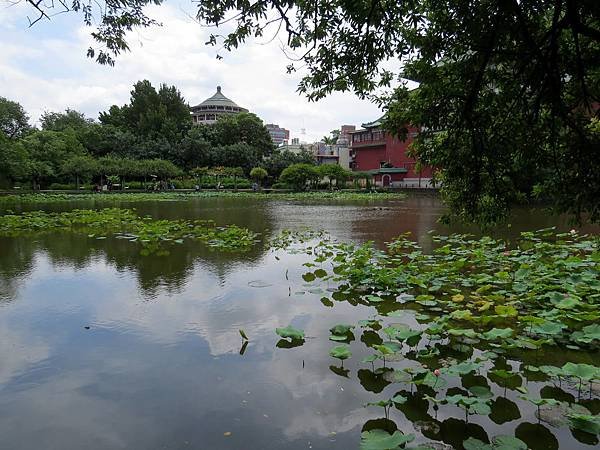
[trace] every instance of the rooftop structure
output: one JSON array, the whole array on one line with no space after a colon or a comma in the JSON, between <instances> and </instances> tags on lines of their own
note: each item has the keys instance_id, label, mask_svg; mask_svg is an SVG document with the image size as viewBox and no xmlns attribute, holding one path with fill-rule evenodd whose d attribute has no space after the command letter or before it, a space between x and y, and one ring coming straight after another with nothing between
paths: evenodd
<instances>
[{"instance_id":1,"label":"rooftop structure","mask_svg":"<svg viewBox=\"0 0 600 450\"><path fill-rule=\"evenodd\" d=\"M211 124L215 122L219 116L237 114L243 112L248 112L248 109L239 106L234 102L222 94L221 87L217 85L217 92L211 97L199 104L190 108L193 122L195 124Z\"/></svg>"},{"instance_id":2,"label":"rooftop structure","mask_svg":"<svg viewBox=\"0 0 600 450\"><path fill-rule=\"evenodd\" d=\"M273 143L277 146L288 142L290 134L289 130L280 127L276 124L266 124L265 126L271 136Z\"/></svg>"}]
</instances>

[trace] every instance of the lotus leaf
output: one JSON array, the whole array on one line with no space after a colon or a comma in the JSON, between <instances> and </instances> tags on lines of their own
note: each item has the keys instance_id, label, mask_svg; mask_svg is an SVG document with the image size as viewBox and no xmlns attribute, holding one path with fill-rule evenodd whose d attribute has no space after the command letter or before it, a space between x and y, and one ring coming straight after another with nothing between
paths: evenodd
<instances>
[{"instance_id":1,"label":"lotus leaf","mask_svg":"<svg viewBox=\"0 0 600 450\"><path fill-rule=\"evenodd\" d=\"M483 337L488 340L504 339L512 336L514 332L511 328L494 328L489 331L483 333Z\"/></svg>"},{"instance_id":2,"label":"lotus leaf","mask_svg":"<svg viewBox=\"0 0 600 450\"><path fill-rule=\"evenodd\" d=\"M576 364L569 362L564 364L562 368L562 374L575 377L588 381L594 379L600 378L600 369L594 366L586 364Z\"/></svg>"},{"instance_id":3,"label":"lotus leaf","mask_svg":"<svg viewBox=\"0 0 600 450\"><path fill-rule=\"evenodd\" d=\"M339 324L334 326L329 330L332 334L337 335L345 335L349 333L354 327L353 325Z\"/></svg>"},{"instance_id":4,"label":"lotus leaf","mask_svg":"<svg viewBox=\"0 0 600 450\"><path fill-rule=\"evenodd\" d=\"M561 333L566 326L560 323L546 321L542 324L534 325L531 329L531 331L537 334L549 335L553 336Z\"/></svg>"},{"instance_id":5,"label":"lotus leaf","mask_svg":"<svg viewBox=\"0 0 600 450\"><path fill-rule=\"evenodd\" d=\"M513 436L504 435L495 436L492 440L492 448L495 450L527 450L528 448L527 444L519 439Z\"/></svg>"},{"instance_id":6,"label":"lotus leaf","mask_svg":"<svg viewBox=\"0 0 600 450\"><path fill-rule=\"evenodd\" d=\"M397 430L393 434L389 434L387 431L379 429L373 429L375 430L365 431L361 433L361 439L360 450L386 450L395 449L415 439L415 435L411 434L406 435Z\"/></svg>"},{"instance_id":7,"label":"lotus leaf","mask_svg":"<svg viewBox=\"0 0 600 450\"><path fill-rule=\"evenodd\" d=\"M348 346L346 345L340 345L332 348L329 353L330 355L331 356L338 359L343 360L347 359L351 357L351 352Z\"/></svg>"},{"instance_id":8,"label":"lotus leaf","mask_svg":"<svg viewBox=\"0 0 600 450\"><path fill-rule=\"evenodd\" d=\"M475 396L479 398L486 399L492 398L494 396L488 386L472 386L468 388L468 391Z\"/></svg>"},{"instance_id":9,"label":"lotus leaf","mask_svg":"<svg viewBox=\"0 0 600 450\"><path fill-rule=\"evenodd\" d=\"M567 415L570 427L592 434L596 435L600 435L600 416L596 415L572 414Z\"/></svg>"},{"instance_id":10,"label":"lotus leaf","mask_svg":"<svg viewBox=\"0 0 600 450\"><path fill-rule=\"evenodd\" d=\"M494 309L496 313L500 316L505 317L516 317L518 313L516 308L514 306L510 305L497 305Z\"/></svg>"},{"instance_id":11,"label":"lotus leaf","mask_svg":"<svg viewBox=\"0 0 600 450\"><path fill-rule=\"evenodd\" d=\"M283 328L276 328L276 332L280 337L284 338L288 338L294 340L300 340L304 338L304 332L305 331L294 328L291 325Z\"/></svg>"},{"instance_id":12,"label":"lotus leaf","mask_svg":"<svg viewBox=\"0 0 600 450\"><path fill-rule=\"evenodd\" d=\"M458 376L467 374L473 371L477 370L481 367L481 363L472 362L470 361L465 361L449 367L446 371L448 374Z\"/></svg>"},{"instance_id":13,"label":"lotus leaf","mask_svg":"<svg viewBox=\"0 0 600 450\"><path fill-rule=\"evenodd\" d=\"M482 441L472 437L469 438L463 442L463 446L465 450L493 450L492 446Z\"/></svg>"}]
</instances>

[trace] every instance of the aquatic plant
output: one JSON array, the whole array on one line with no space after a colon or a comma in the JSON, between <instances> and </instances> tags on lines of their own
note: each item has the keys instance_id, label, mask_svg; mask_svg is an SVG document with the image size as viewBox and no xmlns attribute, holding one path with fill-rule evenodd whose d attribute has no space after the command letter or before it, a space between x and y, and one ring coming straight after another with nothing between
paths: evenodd
<instances>
[{"instance_id":1,"label":"aquatic plant","mask_svg":"<svg viewBox=\"0 0 600 450\"><path fill-rule=\"evenodd\" d=\"M102 240L110 236L133 243L137 243L142 246L141 254L145 255L164 250L166 245L183 244L186 239L199 241L214 249L225 251L243 251L252 247L257 241L257 234L247 229L234 225L218 226L211 220L159 220L148 217L140 217L131 209L108 208L99 210L84 210L78 209L60 213L37 211L18 214L8 214L0 216L0 236L17 236L62 231L66 231L87 234L90 239Z\"/></svg>"},{"instance_id":2,"label":"aquatic plant","mask_svg":"<svg viewBox=\"0 0 600 450\"><path fill-rule=\"evenodd\" d=\"M587 435L599 434L600 422L585 406L596 407L598 391L594 383L600 379L599 355L600 345L600 237L558 232L553 229L522 233L513 243L486 237L477 239L470 235L432 236L433 250L427 253L404 235L390 242L385 250L378 250L371 243L359 244L334 242L325 235L302 231L295 240L294 233L288 232L275 242L294 253L304 252L314 260L307 267L320 266L328 275L324 277L311 276L303 282L335 285L331 298L370 309L369 317L357 322L367 354L360 362L371 365L372 371L359 371L362 383L366 372L373 382L406 384L416 388L420 399L438 409L456 406L464 410L464 423L474 414L484 415L503 423L497 408L514 408L510 421L520 417L519 406L505 396L508 389L529 394L518 399L536 404L538 420L550 420L546 411L561 418L552 424L571 428ZM528 446L518 437L501 435L493 438L488 443L471 436L463 442L464 448L496 449L524 449ZM568 401L543 395L545 382L553 386L556 379L569 397ZM344 341L351 324L330 328L329 339ZM367 404L382 407L387 411L396 403L388 398ZM537 387L529 395L530 377L540 384L540 398L535 398ZM393 430L379 430L374 437L389 439ZM394 321L405 315L411 318L411 325ZM590 400L582 399L582 391L588 383ZM543 355L552 355L554 365L548 365ZM368 387L372 392L381 392L382 387ZM500 389L491 389L487 382L494 382ZM379 359L384 367L375 368Z\"/></svg>"},{"instance_id":3,"label":"aquatic plant","mask_svg":"<svg viewBox=\"0 0 600 450\"><path fill-rule=\"evenodd\" d=\"M4 195L0 196L0 206L10 206L14 205L83 202L111 203L122 202L173 201L184 201L196 199L219 198L270 200L311 202L350 201L360 201L365 202L387 200L401 200L406 198L406 194L395 192L372 192L332 191L296 192L255 192L213 191L191 192L168 192L121 192L99 193L81 193L71 194L58 192L54 193L29 193Z\"/></svg>"}]
</instances>

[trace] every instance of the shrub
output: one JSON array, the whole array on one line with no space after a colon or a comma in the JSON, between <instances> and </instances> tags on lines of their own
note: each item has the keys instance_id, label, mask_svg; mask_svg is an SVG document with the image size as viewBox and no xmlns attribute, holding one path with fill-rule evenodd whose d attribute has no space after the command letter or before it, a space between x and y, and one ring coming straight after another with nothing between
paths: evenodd
<instances>
[{"instance_id":1,"label":"shrub","mask_svg":"<svg viewBox=\"0 0 600 450\"><path fill-rule=\"evenodd\" d=\"M316 167L308 164L293 164L283 170L278 181L291 185L296 190L305 190L308 184L317 182L320 177Z\"/></svg>"}]
</instances>

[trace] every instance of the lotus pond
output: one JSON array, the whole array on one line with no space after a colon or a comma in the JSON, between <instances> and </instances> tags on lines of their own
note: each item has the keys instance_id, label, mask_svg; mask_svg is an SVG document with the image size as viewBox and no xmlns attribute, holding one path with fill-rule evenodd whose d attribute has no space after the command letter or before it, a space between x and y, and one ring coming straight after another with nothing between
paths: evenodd
<instances>
[{"instance_id":1,"label":"lotus pond","mask_svg":"<svg viewBox=\"0 0 600 450\"><path fill-rule=\"evenodd\" d=\"M38 197L0 202L0 449L92 449L351 449L427 448L436 449L588 449L597 447L600 430L600 252L597 228L573 230L563 219L550 217L542 211L518 211L508 225L491 231L484 238L475 229L441 227L436 221L444 210L435 196L360 198L256 198L252 195L152 199L128 194L128 198L55 198L45 203Z\"/></svg>"}]
</instances>

